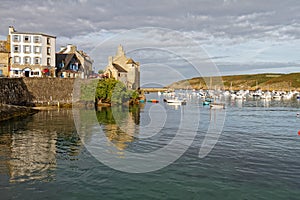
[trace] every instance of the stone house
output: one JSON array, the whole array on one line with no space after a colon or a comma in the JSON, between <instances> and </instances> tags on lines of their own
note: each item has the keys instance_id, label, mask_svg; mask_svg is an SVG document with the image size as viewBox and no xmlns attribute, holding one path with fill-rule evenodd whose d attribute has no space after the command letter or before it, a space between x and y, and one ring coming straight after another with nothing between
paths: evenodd
<instances>
[{"instance_id":1,"label":"stone house","mask_svg":"<svg viewBox=\"0 0 300 200\"><path fill-rule=\"evenodd\" d=\"M105 69L104 73L107 77L111 78L115 78L115 79L120 81L123 82L128 89L132 89L136 90L139 89L140 85L140 66L139 62L135 62L132 58L127 58L124 51L122 46L120 44L117 51L117 52L115 56L110 56L108 59L108 64Z\"/></svg>"},{"instance_id":2,"label":"stone house","mask_svg":"<svg viewBox=\"0 0 300 200\"><path fill-rule=\"evenodd\" d=\"M57 77L68 78L89 78L93 73L93 69L92 67L93 61L85 52L77 50L77 46L73 45L70 44L65 47L61 47L60 51L56 54L56 75Z\"/></svg>"},{"instance_id":3,"label":"stone house","mask_svg":"<svg viewBox=\"0 0 300 200\"><path fill-rule=\"evenodd\" d=\"M9 50L9 42L7 41L0 41L0 77L8 77L9 75L9 68L10 62L9 64L10 58L9 60L10 55Z\"/></svg>"}]
</instances>

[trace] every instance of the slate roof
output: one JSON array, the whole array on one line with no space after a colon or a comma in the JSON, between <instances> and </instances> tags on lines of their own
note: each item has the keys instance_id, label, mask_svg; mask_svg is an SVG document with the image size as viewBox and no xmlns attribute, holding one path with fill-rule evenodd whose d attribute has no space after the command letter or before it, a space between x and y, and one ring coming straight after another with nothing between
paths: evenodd
<instances>
[{"instance_id":1,"label":"slate roof","mask_svg":"<svg viewBox=\"0 0 300 200\"><path fill-rule=\"evenodd\" d=\"M114 69L115 67L118 71L119 72L127 72L124 68L119 65L115 63L113 63Z\"/></svg>"}]
</instances>

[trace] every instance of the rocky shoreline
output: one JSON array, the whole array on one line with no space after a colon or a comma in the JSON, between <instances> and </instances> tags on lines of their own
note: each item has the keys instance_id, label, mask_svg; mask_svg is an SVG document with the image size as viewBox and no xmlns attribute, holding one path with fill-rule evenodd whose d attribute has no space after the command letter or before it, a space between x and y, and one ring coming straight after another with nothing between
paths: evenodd
<instances>
[{"instance_id":1,"label":"rocky shoreline","mask_svg":"<svg viewBox=\"0 0 300 200\"><path fill-rule=\"evenodd\" d=\"M4 104L0 104L0 121L3 121L8 120L14 118L30 115L34 114L38 112L38 110L36 110L30 107L20 106Z\"/></svg>"},{"instance_id":2,"label":"rocky shoreline","mask_svg":"<svg viewBox=\"0 0 300 200\"><path fill-rule=\"evenodd\" d=\"M48 104L47 103L41 104L36 104L32 107L15 105L4 104L0 104L0 121L4 121L15 118L25 116L32 115L40 111L51 110L56 110L60 108L67 109L69 109L73 107L73 106L77 107L94 108L95 106L94 102L91 102L84 101L80 102L73 103L52 104L54 103Z\"/></svg>"}]
</instances>

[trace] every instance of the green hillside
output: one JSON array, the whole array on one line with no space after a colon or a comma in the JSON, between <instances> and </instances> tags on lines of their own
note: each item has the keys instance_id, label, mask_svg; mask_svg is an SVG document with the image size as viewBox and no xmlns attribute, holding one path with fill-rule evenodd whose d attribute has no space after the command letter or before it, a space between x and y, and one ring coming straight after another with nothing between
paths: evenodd
<instances>
[{"instance_id":1,"label":"green hillside","mask_svg":"<svg viewBox=\"0 0 300 200\"><path fill-rule=\"evenodd\" d=\"M177 89L207 89L209 88L213 89L217 88L226 89L238 90L242 89L246 90L254 90L259 88L263 90L300 90L300 73L282 74L275 74L269 73L271 74L261 74L239 75L228 76L216 77L199 77L180 81L173 83L166 87Z\"/></svg>"}]
</instances>

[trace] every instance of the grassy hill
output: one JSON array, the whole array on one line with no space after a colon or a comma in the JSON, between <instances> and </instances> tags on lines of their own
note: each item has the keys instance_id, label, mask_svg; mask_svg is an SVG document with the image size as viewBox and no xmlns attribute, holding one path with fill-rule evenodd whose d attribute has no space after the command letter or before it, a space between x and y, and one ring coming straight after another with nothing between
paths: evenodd
<instances>
[{"instance_id":1,"label":"grassy hill","mask_svg":"<svg viewBox=\"0 0 300 200\"><path fill-rule=\"evenodd\" d=\"M259 74L243 75L239 75L216 77L199 77L180 81L173 83L166 87L177 89L206 89L210 88L213 89L217 88L238 90L242 89L247 90L254 90L259 88L263 90L300 90L300 73L282 74L275 74L269 73L271 74Z\"/></svg>"}]
</instances>

